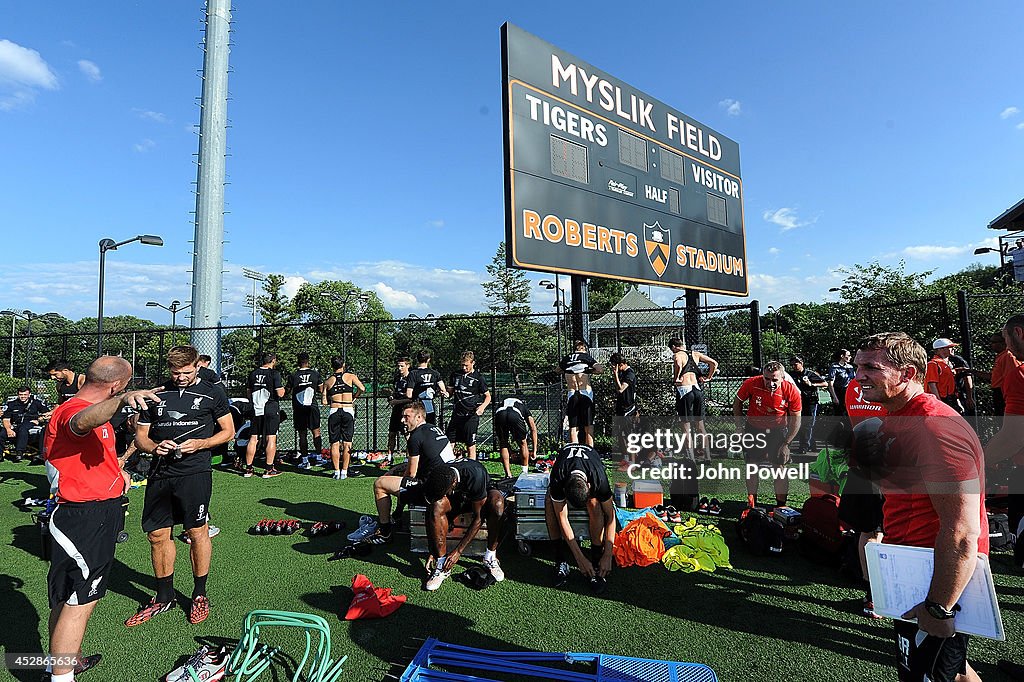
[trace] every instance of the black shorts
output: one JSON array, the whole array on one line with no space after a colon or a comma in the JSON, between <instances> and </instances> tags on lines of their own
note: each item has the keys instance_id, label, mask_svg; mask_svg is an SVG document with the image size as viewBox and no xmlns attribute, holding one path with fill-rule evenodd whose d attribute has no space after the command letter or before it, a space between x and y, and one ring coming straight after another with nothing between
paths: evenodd
<instances>
[{"instance_id":1,"label":"black shorts","mask_svg":"<svg viewBox=\"0 0 1024 682\"><path fill-rule=\"evenodd\" d=\"M685 395L679 396L678 386L676 389L676 414L685 421L691 422L701 420L705 417L704 395L702 390L698 386L694 385Z\"/></svg>"},{"instance_id":2,"label":"black shorts","mask_svg":"<svg viewBox=\"0 0 1024 682\"><path fill-rule=\"evenodd\" d=\"M510 448L510 437L516 444L527 439L529 431L528 425L518 415L512 414L510 410L504 410L496 413L493 424L499 448Z\"/></svg>"},{"instance_id":3,"label":"black shorts","mask_svg":"<svg viewBox=\"0 0 1024 682\"><path fill-rule=\"evenodd\" d=\"M953 682L958 674L966 674L967 656L969 636L958 632L949 638L940 638L920 632L916 622L909 622L894 620L898 680L902 682ZM919 631L922 638L918 638Z\"/></svg>"},{"instance_id":4,"label":"black shorts","mask_svg":"<svg viewBox=\"0 0 1024 682\"><path fill-rule=\"evenodd\" d=\"M859 469L850 468L839 504L838 517L858 533L873 533L882 530L883 516L882 512L883 504L883 498L877 485L863 476Z\"/></svg>"},{"instance_id":5,"label":"black shorts","mask_svg":"<svg viewBox=\"0 0 1024 682\"><path fill-rule=\"evenodd\" d=\"M476 436L479 425L479 415L474 413L469 415L453 415L447 426L446 435L450 442L455 443L462 443L468 446L475 445L476 441Z\"/></svg>"},{"instance_id":6,"label":"black shorts","mask_svg":"<svg viewBox=\"0 0 1024 682\"><path fill-rule=\"evenodd\" d=\"M165 528L170 528L180 524L185 529L199 528L207 523L212 490L212 471L206 471L182 476L164 478L150 479L146 487L144 505L142 515L142 528L146 533Z\"/></svg>"},{"instance_id":7,"label":"black shorts","mask_svg":"<svg viewBox=\"0 0 1024 682\"><path fill-rule=\"evenodd\" d=\"M397 434L404 433L405 429L402 423L402 415L404 406L393 406L391 409L391 415L389 421L389 434Z\"/></svg>"},{"instance_id":8,"label":"black shorts","mask_svg":"<svg viewBox=\"0 0 1024 682\"><path fill-rule=\"evenodd\" d=\"M418 479L404 479L403 486L399 489L398 500L401 504L408 506L420 506L424 507L428 506L423 492L424 485L422 481Z\"/></svg>"},{"instance_id":9,"label":"black shorts","mask_svg":"<svg viewBox=\"0 0 1024 682\"><path fill-rule=\"evenodd\" d=\"M124 529L124 497L95 502L58 504L49 521L51 549L50 566L47 579L49 603L51 609L63 604L75 606L97 601L104 596L113 565L117 535Z\"/></svg>"},{"instance_id":10,"label":"black shorts","mask_svg":"<svg viewBox=\"0 0 1024 682\"><path fill-rule=\"evenodd\" d=\"M320 411L318 405L311 405L307 406L293 403L293 424L296 431L319 429L321 417Z\"/></svg>"},{"instance_id":11,"label":"black shorts","mask_svg":"<svg viewBox=\"0 0 1024 682\"><path fill-rule=\"evenodd\" d=\"M778 458L778 451L788 434L788 428L783 426L765 430L752 427L748 425L744 433L757 437L763 433L765 446L756 446L750 447L745 450L745 462L749 464L766 464L782 465Z\"/></svg>"},{"instance_id":12,"label":"black shorts","mask_svg":"<svg viewBox=\"0 0 1024 682\"><path fill-rule=\"evenodd\" d=\"M343 442L350 443L353 441L355 426L355 416L341 407L332 412L328 420L329 443Z\"/></svg>"},{"instance_id":13,"label":"black shorts","mask_svg":"<svg viewBox=\"0 0 1024 682\"><path fill-rule=\"evenodd\" d=\"M262 437L269 436L277 436L281 421L280 414L280 410L273 410L261 416L254 416L252 420L251 433Z\"/></svg>"},{"instance_id":14,"label":"black shorts","mask_svg":"<svg viewBox=\"0 0 1024 682\"><path fill-rule=\"evenodd\" d=\"M568 418L570 428L578 428L594 425L595 407L594 402L590 394L583 393L576 391L568 399L566 407L566 414Z\"/></svg>"},{"instance_id":15,"label":"black shorts","mask_svg":"<svg viewBox=\"0 0 1024 682\"><path fill-rule=\"evenodd\" d=\"M616 407L616 415L614 419L614 423L617 433L620 437L625 438L638 431L640 425L638 408L635 405L626 411L626 414L619 414L622 410Z\"/></svg>"}]
</instances>

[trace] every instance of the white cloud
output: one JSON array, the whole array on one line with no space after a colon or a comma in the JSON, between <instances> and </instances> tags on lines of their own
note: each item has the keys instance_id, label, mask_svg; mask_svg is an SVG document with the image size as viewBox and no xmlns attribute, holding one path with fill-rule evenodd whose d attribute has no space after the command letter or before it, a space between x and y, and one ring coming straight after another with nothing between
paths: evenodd
<instances>
[{"instance_id":1,"label":"white cloud","mask_svg":"<svg viewBox=\"0 0 1024 682\"><path fill-rule=\"evenodd\" d=\"M727 115L735 117L741 115L741 103L737 100L727 98L719 102L719 107L723 109L727 114Z\"/></svg>"},{"instance_id":2,"label":"white cloud","mask_svg":"<svg viewBox=\"0 0 1024 682\"><path fill-rule=\"evenodd\" d=\"M38 52L5 39L0 41L0 111L10 110L27 105L34 101L36 92L41 89L54 90L59 87L58 78Z\"/></svg>"},{"instance_id":3,"label":"white cloud","mask_svg":"<svg viewBox=\"0 0 1024 682\"><path fill-rule=\"evenodd\" d=\"M79 60L77 63L80 70L85 77L90 81L94 83L97 83L103 80L103 77L99 66L90 60Z\"/></svg>"},{"instance_id":4,"label":"white cloud","mask_svg":"<svg viewBox=\"0 0 1024 682\"><path fill-rule=\"evenodd\" d=\"M1016 124L1016 129L1020 130L1024 130L1024 122L1023 122Z\"/></svg>"},{"instance_id":5,"label":"white cloud","mask_svg":"<svg viewBox=\"0 0 1024 682\"><path fill-rule=\"evenodd\" d=\"M427 222L427 226L434 228L443 228L445 225L445 221L442 219L435 219Z\"/></svg>"},{"instance_id":6,"label":"white cloud","mask_svg":"<svg viewBox=\"0 0 1024 682\"><path fill-rule=\"evenodd\" d=\"M1009 106L1004 109L1000 114L1000 118L1004 120L1014 116L1020 113L1020 109L1015 106Z\"/></svg>"},{"instance_id":7,"label":"white cloud","mask_svg":"<svg viewBox=\"0 0 1024 682\"><path fill-rule=\"evenodd\" d=\"M131 110L138 115L142 119L152 121L157 123L166 124L170 122L169 118L164 113L135 108Z\"/></svg>"},{"instance_id":8,"label":"white cloud","mask_svg":"<svg viewBox=\"0 0 1024 682\"><path fill-rule=\"evenodd\" d=\"M140 142L133 145L134 151L141 153L145 153L151 150L156 147L156 142L151 139L147 138Z\"/></svg>"},{"instance_id":9,"label":"white cloud","mask_svg":"<svg viewBox=\"0 0 1024 682\"><path fill-rule=\"evenodd\" d=\"M308 282L305 277L299 276L286 276L282 289L285 296L291 299L294 297L303 284Z\"/></svg>"},{"instance_id":10,"label":"white cloud","mask_svg":"<svg viewBox=\"0 0 1024 682\"><path fill-rule=\"evenodd\" d=\"M998 237L990 237L979 242L960 245L915 245L906 247L898 251L885 254L884 257L888 258L901 257L916 260L946 260L965 255L971 255L975 249L983 247L992 248L999 248Z\"/></svg>"},{"instance_id":11,"label":"white cloud","mask_svg":"<svg viewBox=\"0 0 1024 682\"><path fill-rule=\"evenodd\" d=\"M386 307L392 310L400 310L405 311L419 309L425 309L427 306L419 302L414 294L396 289L382 282L378 282L371 287Z\"/></svg>"},{"instance_id":12,"label":"white cloud","mask_svg":"<svg viewBox=\"0 0 1024 682\"><path fill-rule=\"evenodd\" d=\"M782 251L776 247L772 247L768 249L768 253L771 255L777 255Z\"/></svg>"},{"instance_id":13,"label":"white cloud","mask_svg":"<svg viewBox=\"0 0 1024 682\"><path fill-rule=\"evenodd\" d=\"M768 210L763 212L763 219L768 222L780 226L782 232L813 224L818 219L808 220L802 220L798 218L795 208L784 207L774 210Z\"/></svg>"}]
</instances>

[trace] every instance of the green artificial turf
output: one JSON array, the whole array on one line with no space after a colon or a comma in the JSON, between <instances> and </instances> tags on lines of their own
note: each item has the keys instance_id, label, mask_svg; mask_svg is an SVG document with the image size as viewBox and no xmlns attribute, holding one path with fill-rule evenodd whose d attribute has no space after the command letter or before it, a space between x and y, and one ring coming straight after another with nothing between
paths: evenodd
<instances>
[{"instance_id":1,"label":"green artificial turf","mask_svg":"<svg viewBox=\"0 0 1024 682\"><path fill-rule=\"evenodd\" d=\"M89 680L157 680L200 644L236 642L244 615L252 609L303 611L323 615L332 627L334 656L350 656L342 680L380 680L391 662L410 658L402 648L428 636L483 648L595 652L704 663L714 668L720 680L893 680L891 624L859 616L861 592L834 569L809 562L795 546L776 557L753 557L737 544L733 521L742 506L742 483L719 483L700 492L727 500L720 524L732 550L733 570L693 574L671 573L659 565L615 570L607 594L592 598L577 572L568 590L551 589L551 557L542 543L532 557L522 557L509 539L498 552L508 580L478 593L451 580L433 594L421 590L422 558L409 552L406 534L366 558L325 561L344 541L343 533L315 539L305 535L253 537L246 530L262 518L296 518L304 521L343 520L355 528L359 515L372 511L371 477L336 482L323 475L293 471L272 480L245 479L228 472L215 473L212 519L223 531L215 540L209 587L212 610L209 620L193 627L180 609L129 631L122 623L154 590L148 543L139 526L143 490L130 491L129 541L119 546L109 589L90 622L84 649L105 654L101 667L82 676ZM0 466L0 610L3 616L0 645L7 652L41 652L46 645L46 564L39 559L40 537L28 513L13 504L22 497L39 495L46 487L42 468L4 462ZM970 659L985 681L1005 679L994 667L1000 657L1024 662L1024 577L1013 569L1007 555L992 557L1008 642L972 639ZM409 599L388 619L345 622L338 616L347 606L352 578L357 572ZM176 588L187 598L193 588L186 544L178 543ZM38 671L0 671L0 679L39 680ZM807 494L806 482L793 486L795 507ZM296 641L281 634L284 650L300 653Z\"/></svg>"}]
</instances>

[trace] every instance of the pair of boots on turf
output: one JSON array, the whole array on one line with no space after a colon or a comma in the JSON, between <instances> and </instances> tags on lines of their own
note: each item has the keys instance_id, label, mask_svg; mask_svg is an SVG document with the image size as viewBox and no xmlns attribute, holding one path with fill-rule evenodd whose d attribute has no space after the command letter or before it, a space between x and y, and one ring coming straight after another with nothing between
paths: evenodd
<instances>
[{"instance_id":1,"label":"pair of boots on turf","mask_svg":"<svg viewBox=\"0 0 1024 682\"><path fill-rule=\"evenodd\" d=\"M136 614L124 622L127 627L133 627L146 622L158 615L171 610L176 604L175 592L173 586L173 575L162 578L157 578L157 593L148 604L141 605ZM189 617L189 623L198 624L206 620L209 615L210 607L208 598L206 594L206 586L208 575L195 577L195 584L192 596Z\"/></svg>"}]
</instances>

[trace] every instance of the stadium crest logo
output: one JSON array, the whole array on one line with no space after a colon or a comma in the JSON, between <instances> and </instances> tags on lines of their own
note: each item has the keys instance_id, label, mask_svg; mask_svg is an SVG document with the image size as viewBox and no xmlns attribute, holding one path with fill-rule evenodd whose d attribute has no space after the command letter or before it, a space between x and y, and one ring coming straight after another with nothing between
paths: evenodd
<instances>
[{"instance_id":1,"label":"stadium crest logo","mask_svg":"<svg viewBox=\"0 0 1024 682\"><path fill-rule=\"evenodd\" d=\"M671 250L671 236L669 231L664 229L657 221L652 225L644 224L644 239L645 247L651 266L660 279L663 275L669 263Z\"/></svg>"}]
</instances>

